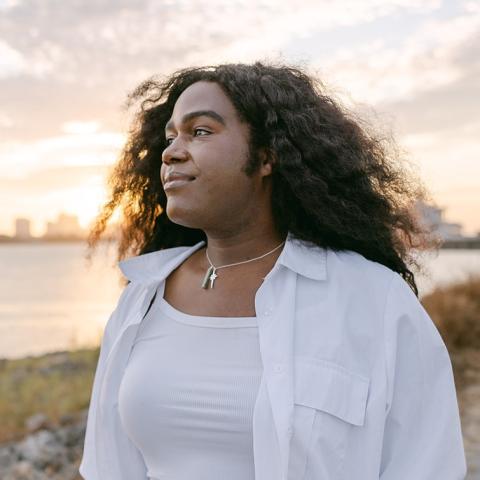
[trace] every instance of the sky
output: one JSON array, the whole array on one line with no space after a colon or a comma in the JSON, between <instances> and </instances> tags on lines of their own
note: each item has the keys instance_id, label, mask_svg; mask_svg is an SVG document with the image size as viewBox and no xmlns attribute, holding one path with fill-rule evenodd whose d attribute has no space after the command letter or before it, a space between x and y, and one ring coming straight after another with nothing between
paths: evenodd
<instances>
[{"instance_id":1,"label":"sky","mask_svg":"<svg viewBox=\"0 0 480 480\"><path fill-rule=\"evenodd\" d=\"M480 1L402 0L257 0L211 0L204 2L189 0L68 0L0 0L0 233L13 234L15 217L30 217L34 236L44 233L45 223L55 219L60 212L75 214L85 228L93 219L106 197L106 179L122 148L132 115L124 107L127 96L140 82L153 75L166 75L181 67L225 62L280 61L302 66L321 79L340 100L369 118L382 130L391 131L409 162L426 185L436 205L445 209L445 220L463 224L463 232L470 236L480 231Z\"/></svg>"}]
</instances>

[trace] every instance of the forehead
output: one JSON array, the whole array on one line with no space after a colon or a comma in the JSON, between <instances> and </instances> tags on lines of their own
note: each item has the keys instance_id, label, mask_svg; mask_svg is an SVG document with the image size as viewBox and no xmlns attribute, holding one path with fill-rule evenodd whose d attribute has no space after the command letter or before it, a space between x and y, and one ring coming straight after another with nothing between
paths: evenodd
<instances>
[{"instance_id":1,"label":"forehead","mask_svg":"<svg viewBox=\"0 0 480 480\"><path fill-rule=\"evenodd\" d=\"M195 111L212 110L221 115L227 121L238 120L238 115L234 106L231 101L219 85L214 82L200 81L191 85L184 90L177 100L174 107L171 118L175 123L180 120L183 115Z\"/></svg>"}]
</instances>

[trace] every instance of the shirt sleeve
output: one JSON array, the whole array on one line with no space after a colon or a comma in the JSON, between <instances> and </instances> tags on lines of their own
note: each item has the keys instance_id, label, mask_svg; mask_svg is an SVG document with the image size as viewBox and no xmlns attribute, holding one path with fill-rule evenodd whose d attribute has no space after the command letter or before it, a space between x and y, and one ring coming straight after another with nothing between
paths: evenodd
<instances>
[{"instance_id":1,"label":"shirt sleeve","mask_svg":"<svg viewBox=\"0 0 480 480\"><path fill-rule=\"evenodd\" d=\"M387 384L387 401L380 474L380 480L460 480L465 478L467 470L459 413L452 367L448 351L438 330L411 289L399 274L395 273L387 296L384 323L384 332Z\"/></svg>"},{"instance_id":2,"label":"shirt sleeve","mask_svg":"<svg viewBox=\"0 0 480 480\"><path fill-rule=\"evenodd\" d=\"M132 285L130 282L124 289L118 300L117 305L111 314L104 329L101 343L99 356L95 372L88 412L82 460L78 470L84 480L98 480L95 456L95 440L94 436L96 419L97 399L105 370L106 362L107 358L120 327L117 313L120 307L130 292Z\"/></svg>"}]
</instances>

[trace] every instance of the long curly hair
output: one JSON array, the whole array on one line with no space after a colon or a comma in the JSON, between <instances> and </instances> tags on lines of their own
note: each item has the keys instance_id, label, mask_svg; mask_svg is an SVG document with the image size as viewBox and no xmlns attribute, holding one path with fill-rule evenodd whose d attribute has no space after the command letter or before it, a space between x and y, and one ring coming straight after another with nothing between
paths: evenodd
<instances>
[{"instance_id":1,"label":"long curly hair","mask_svg":"<svg viewBox=\"0 0 480 480\"><path fill-rule=\"evenodd\" d=\"M202 230L189 228L173 223L166 215L166 197L160 178L161 156L166 146L164 128L172 113L176 101L186 88L198 81L216 82L233 103L241 120L250 126L250 149L254 152L261 148L275 157L272 174L272 213L277 231L329 249L354 251L399 273L418 296L418 291L412 268L422 271L411 250L437 246L438 242L414 214L416 202L427 199L427 192L421 181L403 166L403 157L391 136L375 132L369 124L344 106L329 93L323 83L300 68L257 62L253 64L227 64L182 69L165 78L152 77L139 85L128 97L127 106L138 105L126 144L108 179L109 198L100 211L90 230L88 240L89 256L93 252L113 213L119 208L122 217L117 259L182 245L189 246L207 238ZM250 155L245 171L250 176L259 166L258 155Z\"/></svg>"}]
</instances>

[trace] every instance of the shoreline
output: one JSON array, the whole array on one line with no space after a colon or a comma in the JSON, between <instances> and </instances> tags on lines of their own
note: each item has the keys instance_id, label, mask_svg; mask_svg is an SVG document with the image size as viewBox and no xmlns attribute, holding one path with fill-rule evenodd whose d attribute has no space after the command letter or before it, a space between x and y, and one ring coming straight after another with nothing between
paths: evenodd
<instances>
[{"instance_id":1,"label":"shoreline","mask_svg":"<svg viewBox=\"0 0 480 480\"><path fill-rule=\"evenodd\" d=\"M5 388L5 383L15 384L17 389L22 385L34 384L33 403L29 408L20 408L24 413L24 418L17 418L18 422L10 422L12 429L11 435L0 434L0 478L32 478L61 480L82 478L76 476L82 453L91 388L99 352L99 347L65 351L50 352L41 355L0 361L0 386ZM466 456L469 470L466 480L476 480L480 472L480 372L478 368L480 361L480 348L468 348L463 351L455 351L450 354L453 366ZM36 396L42 393L38 386L40 379L44 380L44 393L48 392L48 403L54 408L39 407ZM19 388L25 399L17 398L16 410L23 399L28 407L29 399L28 388ZM5 407L0 398L0 412L4 411ZM69 397L75 398L75 402L69 403Z\"/></svg>"},{"instance_id":2,"label":"shoreline","mask_svg":"<svg viewBox=\"0 0 480 480\"><path fill-rule=\"evenodd\" d=\"M77 480L74 473L82 451L86 417L100 349L99 345L24 356L20 358L0 358L0 415L2 422L0 433L0 478L16 479L25 478L64 480L68 479ZM465 452L469 469L466 480L478 480L480 476L480 368L480 276L476 275L464 281L438 288L420 299L442 337L448 350L453 370ZM27 474L15 476L15 468ZM63 472L62 476L51 476L58 471ZM46 470L53 474L45 477Z\"/></svg>"}]
</instances>

